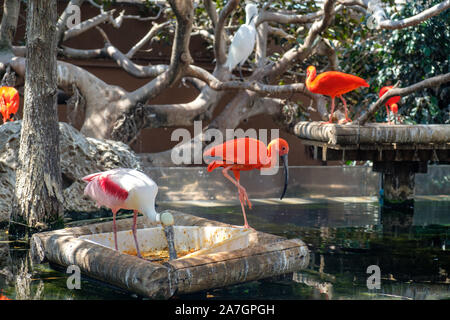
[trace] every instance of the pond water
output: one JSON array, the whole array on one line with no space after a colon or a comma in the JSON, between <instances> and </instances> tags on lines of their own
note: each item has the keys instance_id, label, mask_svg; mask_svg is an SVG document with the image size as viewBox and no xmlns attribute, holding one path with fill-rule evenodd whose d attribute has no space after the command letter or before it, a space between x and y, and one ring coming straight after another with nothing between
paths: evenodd
<instances>
[{"instance_id":1,"label":"pond water","mask_svg":"<svg viewBox=\"0 0 450 320\"><path fill-rule=\"evenodd\" d=\"M302 204L280 205L254 202L254 208L247 213L249 224L257 230L290 238L300 238L306 242L311 251L311 260L308 269L296 271L292 274L277 278L257 281L180 296L181 299L391 299L450 299L450 214L450 201L417 201L414 210L400 213L393 210L382 210L377 202L355 202L333 201ZM27 243L9 241L4 229L0 234L0 287L2 294L12 299L141 299L135 295L90 279L82 278L81 290L68 290L66 283L68 274L49 263L31 266L29 259ZM186 206L179 203L160 203L158 211L170 208L210 219L242 226L243 220L240 205L208 206ZM379 266L381 273L381 289L367 289L367 279L372 275L366 271L369 265ZM102 220L110 220L110 215L106 210L92 215L77 215L81 219L95 218ZM75 215L68 215L68 222Z\"/></svg>"}]
</instances>

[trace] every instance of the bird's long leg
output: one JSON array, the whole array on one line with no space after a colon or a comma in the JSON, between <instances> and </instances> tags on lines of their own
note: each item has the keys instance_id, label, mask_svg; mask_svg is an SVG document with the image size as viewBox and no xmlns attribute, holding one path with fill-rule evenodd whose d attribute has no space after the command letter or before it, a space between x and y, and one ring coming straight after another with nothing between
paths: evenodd
<instances>
[{"instance_id":1,"label":"bird's long leg","mask_svg":"<svg viewBox=\"0 0 450 320\"><path fill-rule=\"evenodd\" d=\"M243 83L244 79L242 72L242 68L241 64L239 64L239 68L240 78Z\"/></svg>"},{"instance_id":2,"label":"bird's long leg","mask_svg":"<svg viewBox=\"0 0 450 320\"><path fill-rule=\"evenodd\" d=\"M248 228L250 227L248 224L246 216L244 202L245 204L245 201L246 197L248 201L248 199L247 194L242 193L241 189L238 188L239 195L239 199L240 201L243 214L244 220L244 228ZM239 186L240 186L239 179L236 179Z\"/></svg>"},{"instance_id":3,"label":"bird's long leg","mask_svg":"<svg viewBox=\"0 0 450 320\"><path fill-rule=\"evenodd\" d=\"M135 242L137 252L137 256L140 258L142 258L142 256L140 252L137 237L137 221L138 211L134 210L133 219L133 223L132 230Z\"/></svg>"},{"instance_id":4,"label":"bird's long leg","mask_svg":"<svg viewBox=\"0 0 450 320\"><path fill-rule=\"evenodd\" d=\"M239 173L238 173L235 181L228 173L228 169L229 171L230 167L223 169L223 175L228 179L234 184L235 184L238 189L239 195L239 199L241 204L241 208L243 213L244 221L244 228L250 228L247 221L245 210L245 203L246 205L246 202L251 210L252 206L247 194L245 188L240 185L238 177L239 177ZM236 176L236 171L235 174Z\"/></svg>"},{"instance_id":5,"label":"bird's long leg","mask_svg":"<svg viewBox=\"0 0 450 320\"><path fill-rule=\"evenodd\" d=\"M116 220L116 216L117 210L112 210L113 214L113 228L114 238L115 246L115 250L118 251L117 233Z\"/></svg>"},{"instance_id":6,"label":"bird's long leg","mask_svg":"<svg viewBox=\"0 0 450 320\"><path fill-rule=\"evenodd\" d=\"M331 110L330 117L328 122L323 122L319 124L321 125L331 123L332 123L332 119L335 107L334 97L331 97Z\"/></svg>"},{"instance_id":7,"label":"bird's long leg","mask_svg":"<svg viewBox=\"0 0 450 320\"><path fill-rule=\"evenodd\" d=\"M344 103L345 115L345 120L348 122L352 122L352 121L348 116L348 110L347 106L346 101L343 97L342 95L340 96L339 96L343 103Z\"/></svg>"},{"instance_id":8,"label":"bird's long leg","mask_svg":"<svg viewBox=\"0 0 450 320\"><path fill-rule=\"evenodd\" d=\"M5 102L3 97L0 97L0 110L5 110L6 113L6 107ZM3 119L3 123L6 123L7 122L7 118L2 112Z\"/></svg>"},{"instance_id":9,"label":"bird's long leg","mask_svg":"<svg viewBox=\"0 0 450 320\"><path fill-rule=\"evenodd\" d=\"M387 105L386 104L386 109L388 122L389 126L391 124L390 117L389 109Z\"/></svg>"},{"instance_id":10,"label":"bird's long leg","mask_svg":"<svg viewBox=\"0 0 450 320\"><path fill-rule=\"evenodd\" d=\"M244 203L246 202L250 209L252 208L252 205L249 199L245 188L242 186L228 174L228 172L231 168L232 167L227 167L222 170L223 175L235 185L243 194L244 200L245 200Z\"/></svg>"}]
</instances>

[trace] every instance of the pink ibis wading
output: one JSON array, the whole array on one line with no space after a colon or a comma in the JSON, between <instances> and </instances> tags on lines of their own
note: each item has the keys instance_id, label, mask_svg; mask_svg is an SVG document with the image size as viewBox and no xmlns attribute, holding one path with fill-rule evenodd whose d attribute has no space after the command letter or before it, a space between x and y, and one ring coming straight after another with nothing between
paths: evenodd
<instances>
[{"instance_id":1,"label":"pink ibis wading","mask_svg":"<svg viewBox=\"0 0 450 320\"><path fill-rule=\"evenodd\" d=\"M96 173L83 177L84 181L88 182L83 193L96 201L98 206L104 206L110 208L113 213L113 229L114 233L115 249L118 250L117 239L116 216L117 211L121 209L133 210L134 213L132 230L137 251L137 256L142 258L139 248L137 237L137 216L140 211L152 221L160 223L163 227L168 242L169 254L171 260L177 258L174 243L174 234L173 227L174 221L173 216L169 212L157 213L155 210L155 200L158 190L157 184L145 174L137 170L124 168L118 168L112 170Z\"/></svg>"}]
</instances>

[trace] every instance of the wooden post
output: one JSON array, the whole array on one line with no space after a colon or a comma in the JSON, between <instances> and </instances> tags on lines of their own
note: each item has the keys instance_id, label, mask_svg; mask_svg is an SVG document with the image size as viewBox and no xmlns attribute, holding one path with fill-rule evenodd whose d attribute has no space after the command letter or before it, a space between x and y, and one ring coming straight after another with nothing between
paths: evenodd
<instances>
[{"instance_id":1,"label":"wooden post","mask_svg":"<svg viewBox=\"0 0 450 320\"><path fill-rule=\"evenodd\" d=\"M400 204L403 206L409 203L414 204L415 173L427 173L427 162L401 161L387 161L379 162L375 161L373 167L373 171L382 173L382 186L384 198L384 205L393 205Z\"/></svg>"}]
</instances>

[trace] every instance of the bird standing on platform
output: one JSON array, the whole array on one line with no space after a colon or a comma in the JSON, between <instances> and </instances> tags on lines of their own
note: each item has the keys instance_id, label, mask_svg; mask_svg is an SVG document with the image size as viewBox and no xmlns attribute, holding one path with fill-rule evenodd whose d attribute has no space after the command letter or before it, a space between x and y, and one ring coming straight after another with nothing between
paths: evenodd
<instances>
[{"instance_id":1,"label":"bird standing on platform","mask_svg":"<svg viewBox=\"0 0 450 320\"><path fill-rule=\"evenodd\" d=\"M142 258L139 248L137 237L137 218L138 212L145 214L151 221L155 221L161 223L164 229L169 246L170 259L176 259L176 254L173 242L173 228L174 220L172 215L168 211L160 214L155 211L155 199L158 191L158 187L155 182L142 172L133 169L119 168L96 173L83 177L84 181L88 182L83 193L96 201L98 206L104 206L110 208L113 213L113 229L114 233L115 249L118 250L117 239L116 216L117 211L121 209L134 210L132 230L137 251L137 256Z\"/></svg>"},{"instance_id":2,"label":"bird standing on platform","mask_svg":"<svg viewBox=\"0 0 450 320\"><path fill-rule=\"evenodd\" d=\"M400 123L400 119L398 115L398 107L397 103L401 100L401 96L395 96L393 97L392 97L385 103L387 115L388 123L392 124L390 120L390 114L389 109L390 107L390 111L394 114L394 123L396 118L396 115L398 120ZM393 88L393 86L385 86L380 89L379 96L380 99L385 93Z\"/></svg>"},{"instance_id":3,"label":"bird standing on platform","mask_svg":"<svg viewBox=\"0 0 450 320\"><path fill-rule=\"evenodd\" d=\"M240 26L233 38L231 45L230 44L227 60L225 65L231 73L238 64L241 80L243 79L242 71L241 68L253 51L256 41L256 31L255 22L258 11L257 6L252 3L247 4L245 9L246 13L246 20L245 24Z\"/></svg>"},{"instance_id":4,"label":"bird standing on platform","mask_svg":"<svg viewBox=\"0 0 450 320\"><path fill-rule=\"evenodd\" d=\"M354 90L359 87L369 87L369 84L363 79L353 75L335 71L330 71L324 72L316 76L316 68L313 66L308 66L307 71L306 86L310 92L318 94L327 95L331 97L331 111L329 121L324 123L332 123L332 119L335 106L335 97L339 97L343 102L345 110L345 121L349 122L353 121L348 117L348 111L346 102L342 95Z\"/></svg>"},{"instance_id":5,"label":"bird standing on platform","mask_svg":"<svg viewBox=\"0 0 450 320\"><path fill-rule=\"evenodd\" d=\"M250 228L246 217L245 208L246 204L251 209L252 205L249 199L245 188L240 185L240 172L256 169L268 169L273 168L277 163L278 155L283 161L285 177L284 188L280 200L284 197L287 188L289 176L288 171L288 156L289 148L288 144L284 139L278 138L271 141L267 147L264 143L256 139L246 137L227 141L225 143L213 147L204 152L204 158L214 160L207 166L207 171L210 172L219 167L223 167L222 174L238 188L238 192L244 219L244 228ZM229 174L230 169L236 178L234 180Z\"/></svg>"},{"instance_id":6,"label":"bird standing on platform","mask_svg":"<svg viewBox=\"0 0 450 320\"><path fill-rule=\"evenodd\" d=\"M3 121L5 124L8 120L12 120L12 116L16 114L19 108L19 94L17 90L13 87L8 87L0 87L0 112L3 117Z\"/></svg>"}]
</instances>

